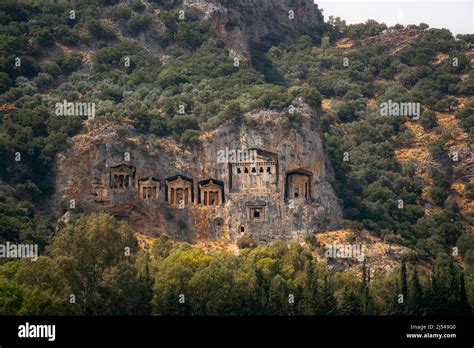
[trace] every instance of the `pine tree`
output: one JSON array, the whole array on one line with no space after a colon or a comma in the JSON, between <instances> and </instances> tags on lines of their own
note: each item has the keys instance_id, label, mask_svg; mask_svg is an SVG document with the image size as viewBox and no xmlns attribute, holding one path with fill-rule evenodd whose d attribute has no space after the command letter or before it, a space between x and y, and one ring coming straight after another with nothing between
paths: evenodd
<instances>
[{"instance_id":1,"label":"pine tree","mask_svg":"<svg viewBox=\"0 0 474 348\"><path fill-rule=\"evenodd\" d=\"M143 305L145 309L148 313L151 313L151 301L153 297L153 281L150 273L149 264L149 258L147 254L145 261L145 265L144 269L142 273L140 273L139 278L140 282L142 282L144 289L145 290L143 295L144 301L145 302Z\"/></svg>"},{"instance_id":2,"label":"pine tree","mask_svg":"<svg viewBox=\"0 0 474 348\"><path fill-rule=\"evenodd\" d=\"M423 315L429 315L433 313L434 313L433 306L435 295L435 293L433 287L435 285L435 281L432 274L429 282L427 282L427 283L424 290L422 294L422 305L420 311L422 316Z\"/></svg>"},{"instance_id":3,"label":"pine tree","mask_svg":"<svg viewBox=\"0 0 474 348\"><path fill-rule=\"evenodd\" d=\"M341 313L344 315L360 315L363 313L362 312L359 299L355 293L349 290L345 286L343 299L341 307Z\"/></svg>"},{"instance_id":4,"label":"pine tree","mask_svg":"<svg viewBox=\"0 0 474 348\"><path fill-rule=\"evenodd\" d=\"M470 306L467 301L466 291L465 286L465 282L464 275L461 271L460 273L459 280L459 313L462 314L471 314L471 310Z\"/></svg>"},{"instance_id":5,"label":"pine tree","mask_svg":"<svg viewBox=\"0 0 474 348\"><path fill-rule=\"evenodd\" d=\"M151 293L152 291L153 285L153 281L150 274L149 263L149 257L147 254L145 261L145 266L143 271L140 275L140 280L146 285L147 291L148 289Z\"/></svg>"},{"instance_id":6,"label":"pine tree","mask_svg":"<svg viewBox=\"0 0 474 348\"><path fill-rule=\"evenodd\" d=\"M366 264L366 259L364 259L361 272L362 273L361 278L360 291L359 295L361 299L361 304L362 310L365 315L374 315L374 308L372 300L369 291L370 274L370 270L367 269Z\"/></svg>"},{"instance_id":7,"label":"pine tree","mask_svg":"<svg viewBox=\"0 0 474 348\"><path fill-rule=\"evenodd\" d=\"M400 293L398 294L402 295L403 303L398 303L401 307L401 312L402 314L406 314L407 310L407 306L406 304L408 300L408 290L407 275L406 264L404 260L402 260L400 271Z\"/></svg>"},{"instance_id":8,"label":"pine tree","mask_svg":"<svg viewBox=\"0 0 474 348\"><path fill-rule=\"evenodd\" d=\"M410 283L411 287L410 289L409 306L409 313L415 315L419 315L423 304L423 293L421 285L419 280L417 268L415 266L411 275Z\"/></svg>"},{"instance_id":9,"label":"pine tree","mask_svg":"<svg viewBox=\"0 0 474 348\"><path fill-rule=\"evenodd\" d=\"M322 301L321 314L324 315L336 315L338 311L337 308L337 302L335 296L334 298L333 290L330 283L329 278L330 277L326 275L323 286L322 293Z\"/></svg>"},{"instance_id":10,"label":"pine tree","mask_svg":"<svg viewBox=\"0 0 474 348\"><path fill-rule=\"evenodd\" d=\"M288 315L288 287L285 280L279 275L277 275L272 279L269 291L269 295L268 310L269 314L274 315Z\"/></svg>"},{"instance_id":11,"label":"pine tree","mask_svg":"<svg viewBox=\"0 0 474 348\"><path fill-rule=\"evenodd\" d=\"M257 306L256 311L257 314L268 314L267 311L268 300L269 286L262 272L259 268L255 268L256 288L256 302Z\"/></svg>"},{"instance_id":12,"label":"pine tree","mask_svg":"<svg viewBox=\"0 0 474 348\"><path fill-rule=\"evenodd\" d=\"M318 294L317 273L315 270L314 263L311 261L306 261L304 268L304 276L303 297L304 301L303 310L303 314L307 315L311 315L318 314L320 309L318 303Z\"/></svg>"},{"instance_id":13,"label":"pine tree","mask_svg":"<svg viewBox=\"0 0 474 348\"><path fill-rule=\"evenodd\" d=\"M436 268L435 268L432 275L431 280L431 295L426 303L427 306L430 313L431 314L437 314L441 313L441 307L442 299L440 295L441 291L440 281L438 272Z\"/></svg>"},{"instance_id":14,"label":"pine tree","mask_svg":"<svg viewBox=\"0 0 474 348\"><path fill-rule=\"evenodd\" d=\"M451 259L448 268L448 276L449 282L448 284L449 288L448 292L449 296L446 298L448 299L447 304L451 313L456 314L458 305L460 304L460 297L459 299L460 291L460 286L459 282L461 277L459 276L460 272L453 261Z\"/></svg>"}]
</instances>

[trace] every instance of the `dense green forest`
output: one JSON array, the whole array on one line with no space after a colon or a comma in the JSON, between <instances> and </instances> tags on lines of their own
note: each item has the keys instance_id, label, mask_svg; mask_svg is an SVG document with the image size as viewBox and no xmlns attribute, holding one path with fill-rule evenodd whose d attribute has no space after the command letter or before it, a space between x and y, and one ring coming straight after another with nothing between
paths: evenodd
<instances>
[{"instance_id":1,"label":"dense green forest","mask_svg":"<svg viewBox=\"0 0 474 348\"><path fill-rule=\"evenodd\" d=\"M343 36L358 41L394 29L373 21L350 26L333 17L314 34L301 36L297 43L253 47L253 64L236 66L225 45L206 22L189 9L185 21L178 20L178 0L131 1L128 6L112 0L78 2L73 17L68 3L2 1L0 5L0 87L2 111L0 135L0 242L37 243L43 255L38 261L0 261L0 314L399 314L466 313L474 301L474 235L468 232L474 221L474 211L462 216L450 190L453 182L463 174L455 171L444 145L451 140L449 133L443 133L441 139L428 144L433 161L428 201L422 197L423 184L415 175L416 163L402 165L395 159L395 150L414 141L404 118L384 118L369 102L419 100L424 107L420 122L426 130L439 129L434 112L451 112L462 99L474 94L474 76L466 50L474 35L452 35L447 29L430 29L424 24L411 27L424 33L421 39L392 54L390 44L363 45L348 52L339 50L334 43ZM69 137L82 132L84 117L55 117L53 104L63 100L96 102L96 119L89 121L98 125L108 122L133 125L138 135L175 138L190 149L198 145L200 134L228 122L241 123L243 113L264 108L286 111L295 97L301 97L317 111L325 137L325 146L335 171L334 187L343 204L346 226L356 230L366 229L387 242L411 247L416 253L394 273L370 278L364 270L362 276L351 273L333 273L312 258L311 251L296 244L277 244L242 249L238 257L218 252L208 253L160 237L149 253L138 250L137 243L126 225L108 216L85 217L74 214L69 226L61 226L41 208L53 190L53 167L55 155L67 146ZM159 59L133 38L156 31L156 16L166 29L156 33L156 41L168 59ZM469 134L468 143L472 143L474 131L474 102L470 101L455 114L460 126ZM432 275L417 271L417 261L432 264ZM320 110L323 99L335 99L334 105L327 113ZM423 209L427 202L440 209L427 217ZM466 196L474 197L474 185L465 183ZM429 64L441 53L448 56L441 64ZM179 105L185 106L186 115L176 115ZM404 209L397 209L398 200L404 201ZM125 247L131 248L130 256L124 256ZM185 303L179 303L180 293L185 295ZM456 246L460 257L452 258ZM350 155L350 161L343 161L345 153ZM399 293L405 300L398 304ZM245 2L237 4L245 11ZM346 57L351 64L341 64ZM160 7L159 16L152 10Z\"/></svg>"},{"instance_id":2,"label":"dense green forest","mask_svg":"<svg viewBox=\"0 0 474 348\"><path fill-rule=\"evenodd\" d=\"M351 272L329 272L326 265L313 259L311 250L296 243L288 245L280 241L270 245L241 249L238 256L222 252L205 253L189 244L174 242L165 237L158 238L148 252L138 251L137 241L126 224L108 215L80 216L55 236L46 253L35 262L6 262L0 268L0 309L2 314L31 314L140 315L339 315L464 314L470 313L466 292L464 275L453 262L436 262L431 277L409 264L402 263L400 269L388 274L377 274L371 277L368 269L364 267L361 276Z\"/></svg>"}]
</instances>

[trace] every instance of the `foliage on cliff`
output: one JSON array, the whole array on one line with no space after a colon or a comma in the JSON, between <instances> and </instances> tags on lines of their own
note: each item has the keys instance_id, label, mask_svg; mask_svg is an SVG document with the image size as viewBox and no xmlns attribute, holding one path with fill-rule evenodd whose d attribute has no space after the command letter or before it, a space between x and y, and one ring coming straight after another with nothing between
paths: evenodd
<instances>
[{"instance_id":1,"label":"foliage on cliff","mask_svg":"<svg viewBox=\"0 0 474 348\"><path fill-rule=\"evenodd\" d=\"M35 261L12 261L0 265L0 314L75 314L130 315L331 315L424 314L464 314L470 311L465 291L463 273L451 262L437 263L431 277L419 273L416 268L402 264L399 270L387 275L369 275L371 271L364 266L361 277L355 273L329 272L325 264L316 262L313 258L310 250L295 243L288 245L281 242L249 249L242 249L238 256L220 252L206 253L188 244L173 242L164 236L156 240L150 252L138 251L136 239L126 225L107 215L80 216L56 235L46 254Z\"/></svg>"},{"instance_id":2,"label":"foliage on cliff","mask_svg":"<svg viewBox=\"0 0 474 348\"><path fill-rule=\"evenodd\" d=\"M456 166L447 150L454 140L448 129L438 123L441 113L453 114L466 136L461 147L472 145L474 115L473 108L474 76L466 43L473 38L465 35L456 40L448 30L429 29L423 24L406 29L399 26L391 28L373 21L349 26L339 19L331 19L323 32L313 36L303 35L293 44L276 44L268 49L255 45L251 65L233 59L224 43L197 11L187 9L184 21L179 20L178 1L159 1L119 4L115 1L84 1L77 4L74 20L67 4L44 3L37 5L5 0L0 5L0 96L2 114L0 136L0 175L3 182L14 188L14 193L2 187L0 194L0 241L31 241L46 246L55 226L37 210L52 191L54 156L67 145L68 138L81 131L85 116L60 117L53 114L55 102L95 102L97 107L94 123L115 122L133 124L138 134L178 138L189 147L196 144L202 131L215 128L225 122L239 123L243 113L265 108L287 110L294 97L302 97L319 112L321 125L326 136L326 147L335 171L334 187L343 202L346 218L351 227L368 229L384 239L417 248L419 260L449 264L453 247L458 246L469 284L472 289L473 242L468 230L474 218L461 212L453 183L465 186L464 199L472 199L472 177L466 176ZM426 180L417 171L417 160L401 163L396 156L397 151L414 145L416 141L409 119L399 117L381 117L377 105L389 99L393 101L413 101L422 103L421 125L435 140L422 144L430 157ZM297 291L297 276L273 273L258 280L249 270L244 279L266 294L254 299L258 313L266 313L290 291ZM218 268L212 256L197 255L196 251L184 250L173 254L176 259L193 254L204 265L196 265L198 276L205 280L208 265ZM18 311L24 304L18 299L28 293L19 282L5 285L15 300L11 302ZM193 304L181 310L199 313L214 313L218 305ZM341 296L351 303L339 305L338 310L353 308L355 288ZM166 300L154 296L155 313L167 313ZM339 39L350 39L354 44L348 50L338 47ZM272 270L283 266L270 260L260 262ZM331 110L320 109L321 100L331 100ZM135 272L131 262L122 265L131 276ZM223 271L222 278L230 277L238 284L237 273L230 275ZM235 258L220 256L230 268ZM376 309L381 313L389 313L387 303ZM156 261L156 277L165 277ZM100 296L112 296L108 290L100 288ZM72 280L61 279L57 280L70 287ZM258 266L246 265L242 255L243 270ZM129 286L143 286L131 278ZM57 262L48 257L40 262ZM111 269L110 281L117 282ZM304 272L301 264L295 272ZM14 160L19 152L22 161Z\"/></svg>"}]
</instances>

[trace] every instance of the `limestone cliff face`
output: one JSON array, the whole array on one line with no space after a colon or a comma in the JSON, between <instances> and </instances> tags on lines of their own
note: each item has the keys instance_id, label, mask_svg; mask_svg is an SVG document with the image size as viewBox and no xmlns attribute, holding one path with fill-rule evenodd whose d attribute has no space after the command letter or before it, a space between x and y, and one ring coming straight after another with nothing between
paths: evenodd
<instances>
[{"instance_id":1,"label":"limestone cliff face","mask_svg":"<svg viewBox=\"0 0 474 348\"><path fill-rule=\"evenodd\" d=\"M183 5L190 8L198 9L211 24L215 31L224 41L233 54L244 59L250 57L250 48L253 43L264 44L269 43L295 43L299 36L311 33L325 22L323 16L313 0L257 0L231 1L205 0L183 0Z\"/></svg>"},{"instance_id":2,"label":"limestone cliff face","mask_svg":"<svg viewBox=\"0 0 474 348\"><path fill-rule=\"evenodd\" d=\"M313 112L306 104L297 103L295 114L290 118L284 113L265 110L245 115L240 125L230 122L203 136L200 145L193 149L182 147L170 137L158 139L152 136L136 136L120 137L112 124L104 125L73 138L68 150L58 155L56 162L56 193L52 198L56 215L61 216L71 199L75 200L76 209L88 212L105 211L127 220L134 230L155 235L166 234L179 240L194 241L199 239L220 238L235 241L245 234L260 242L302 240L306 233L337 228L341 220L341 209L329 183L331 173L323 148L318 122ZM227 150L252 150L256 158L230 158L230 164L218 157ZM131 135L135 131L130 127Z\"/></svg>"}]
</instances>

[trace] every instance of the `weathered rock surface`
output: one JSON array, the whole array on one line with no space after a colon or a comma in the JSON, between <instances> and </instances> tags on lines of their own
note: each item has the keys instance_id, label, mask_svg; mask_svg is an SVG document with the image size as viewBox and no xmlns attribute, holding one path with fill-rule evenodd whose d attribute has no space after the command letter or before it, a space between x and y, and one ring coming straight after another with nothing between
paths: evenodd
<instances>
[{"instance_id":1,"label":"weathered rock surface","mask_svg":"<svg viewBox=\"0 0 474 348\"><path fill-rule=\"evenodd\" d=\"M217 35L224 39L227 47L237 56L245 59L250 57L250 51L252 43L266 44L286 42L295 43L299 36L312 33L325 22L318 5L311 0L244 0L240 5L238 1L229 1L223 6L224 1L210 0L183 0L183 5L187 7L197 9L204 14L205 18L209 20Z\"/></svg>"},{"instance_id":2,"label":"weathered rock surface","mask_svg":"<svg viewBox=\"0 0 474 348\"><path fill-rule=\"evenodd\" d=\"M341 220L341 209L330 184L331 170L324 152L316 114L305 104L297 102L295 115L264 110L246 115L240 125L230 122L201 137L201 144L192 149L178 144L171 137L161 138L134 135L134 128L130 127L131 136L120 137L114 124L103 125L73 138L69 149L58 155L56 161L56 193L52 198L54 213L59 217L67 210L71 199L75 200L76 209L87 212L105 211L127 220L134 230L153 235L167 234L178 240L194 241L210 238L222 238L234 242L245 234L260 242L300 240L308 233L338 228ZM218 163L218 152L227 148L237 150L258 149L257 162L233 163ZM246 167L250 173L244 173Z\"/></svg>"}]
</instances>

